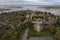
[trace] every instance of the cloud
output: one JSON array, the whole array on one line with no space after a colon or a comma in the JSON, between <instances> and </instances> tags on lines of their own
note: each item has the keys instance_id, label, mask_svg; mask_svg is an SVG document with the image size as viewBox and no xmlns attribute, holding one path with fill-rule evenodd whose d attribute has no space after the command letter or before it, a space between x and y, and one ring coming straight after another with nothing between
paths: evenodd
<instances>
[{"instance_id":1,"label":"cloud","mask_svg":"<svg viewBox=\"0 0 60 40\"><path fill-rule=\"evenodd\" d=\"M29 5L27 4L32 5L36 5L34 4L41 5L60 5L60 0L0 0L0 5Z\"/></svg>"},{"instance_id":2,"label":"cloud","mask_svg":"<svg viewBox=\"0 0 60 40\"><path fill-rule=\"evenodd\" d=\"M34 2L37 3L35 2L39 2L39 0L26 0L24 1Z\"/></svg>"}]
</instances>

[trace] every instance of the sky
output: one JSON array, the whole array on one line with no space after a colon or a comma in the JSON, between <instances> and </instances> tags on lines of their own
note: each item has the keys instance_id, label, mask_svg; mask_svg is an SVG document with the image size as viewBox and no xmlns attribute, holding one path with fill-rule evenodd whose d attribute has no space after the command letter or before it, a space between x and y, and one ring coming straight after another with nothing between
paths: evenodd
<instances>
[{"instance_id":1,"label":"sky","mask_svg":"<svg viewBox=\"0 0 60 40\"><path fill-rule=\"evenodd\" d=\"M0 0L0 5L59 5L60 7L60 0Z\"/></svg>"}]
</instances>

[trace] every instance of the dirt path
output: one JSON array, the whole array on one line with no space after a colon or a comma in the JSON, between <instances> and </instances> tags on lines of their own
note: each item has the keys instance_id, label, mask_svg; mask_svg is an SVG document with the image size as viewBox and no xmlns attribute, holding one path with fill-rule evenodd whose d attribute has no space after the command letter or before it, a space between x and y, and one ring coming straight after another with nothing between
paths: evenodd
<instances>
[{"instance_id":1,"label":"dirt path","mask_svg":"<svg viewBox=\"0 0 60 40\"><path fill-rule=\"evenodd\" d=\"M28 27L22 37L22 40L27 40L27 39Z\"/></svg>"}]
</instances>

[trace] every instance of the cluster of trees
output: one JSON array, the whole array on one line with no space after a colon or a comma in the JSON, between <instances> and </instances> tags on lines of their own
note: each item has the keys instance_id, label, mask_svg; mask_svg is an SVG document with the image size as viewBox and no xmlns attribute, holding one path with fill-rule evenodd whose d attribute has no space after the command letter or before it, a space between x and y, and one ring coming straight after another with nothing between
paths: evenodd
<instances>
[{"instance_id":1,"label":"cluster of trees","mask_svg":"<svg viewBox=\"0 0 60 40\"><path fill-rule=\"evenodd\" d=\"M2 13L0 15L0 40L18 40L18 39L25 31L27 27L26 28L26 24L24 24L24 20L26 20L26 16L25 18L26 14L30 11L24 10L20 10L22 11L16 11L10 12L6 13L8 12ZM19 40L21 40L20 38Z\"/></svg>"},{"instance_id":2,"label":"cluster of trees","mask_svg":"<svg viewBox=\"0 0 60 40\"><path fill-rule=\"evenodd\" d=\"M20 29L16 27L7 32L5 31L6 32L1 35L0 36L0 40L17 40L19 38L20 34Z\"/></svg>"},{"instance_id":3,"label":"cluster of trees","mask_svg":"<svg viewBox=\"0 0 60 40\"><path fill-rule=\"evenodd\" d=\"M54 40L60 40L60 16L56 16L57 20L55 23L56 24L50 25L49 29L51 33L53 36Z\"/></svg>"}]
</instances>

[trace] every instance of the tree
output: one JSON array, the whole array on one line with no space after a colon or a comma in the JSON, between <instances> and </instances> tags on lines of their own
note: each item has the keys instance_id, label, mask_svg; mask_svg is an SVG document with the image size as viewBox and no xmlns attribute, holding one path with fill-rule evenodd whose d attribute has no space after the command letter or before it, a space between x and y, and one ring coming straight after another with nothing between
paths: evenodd
<instances>
[{"instance_id":1,"label":"tree","mask_svg":"<svg viewBox=\"0 0 60 40\"><path fill-rule=\"evenodd\" d=\"M52 34L55 34L55 29L57 28L53 25L49 26L49 29Z\"/></svg>"},{"instance_id":2,"label":"tree","mask_svg":"<svg viewBox=\"0 0 60 40\"><path fill-rule=\"evenodd\" d=\"M56 40L60 40L60 27L57 27L56 30L56 34L55 32L54 39Z\"/></svg>"}]
</instances>

